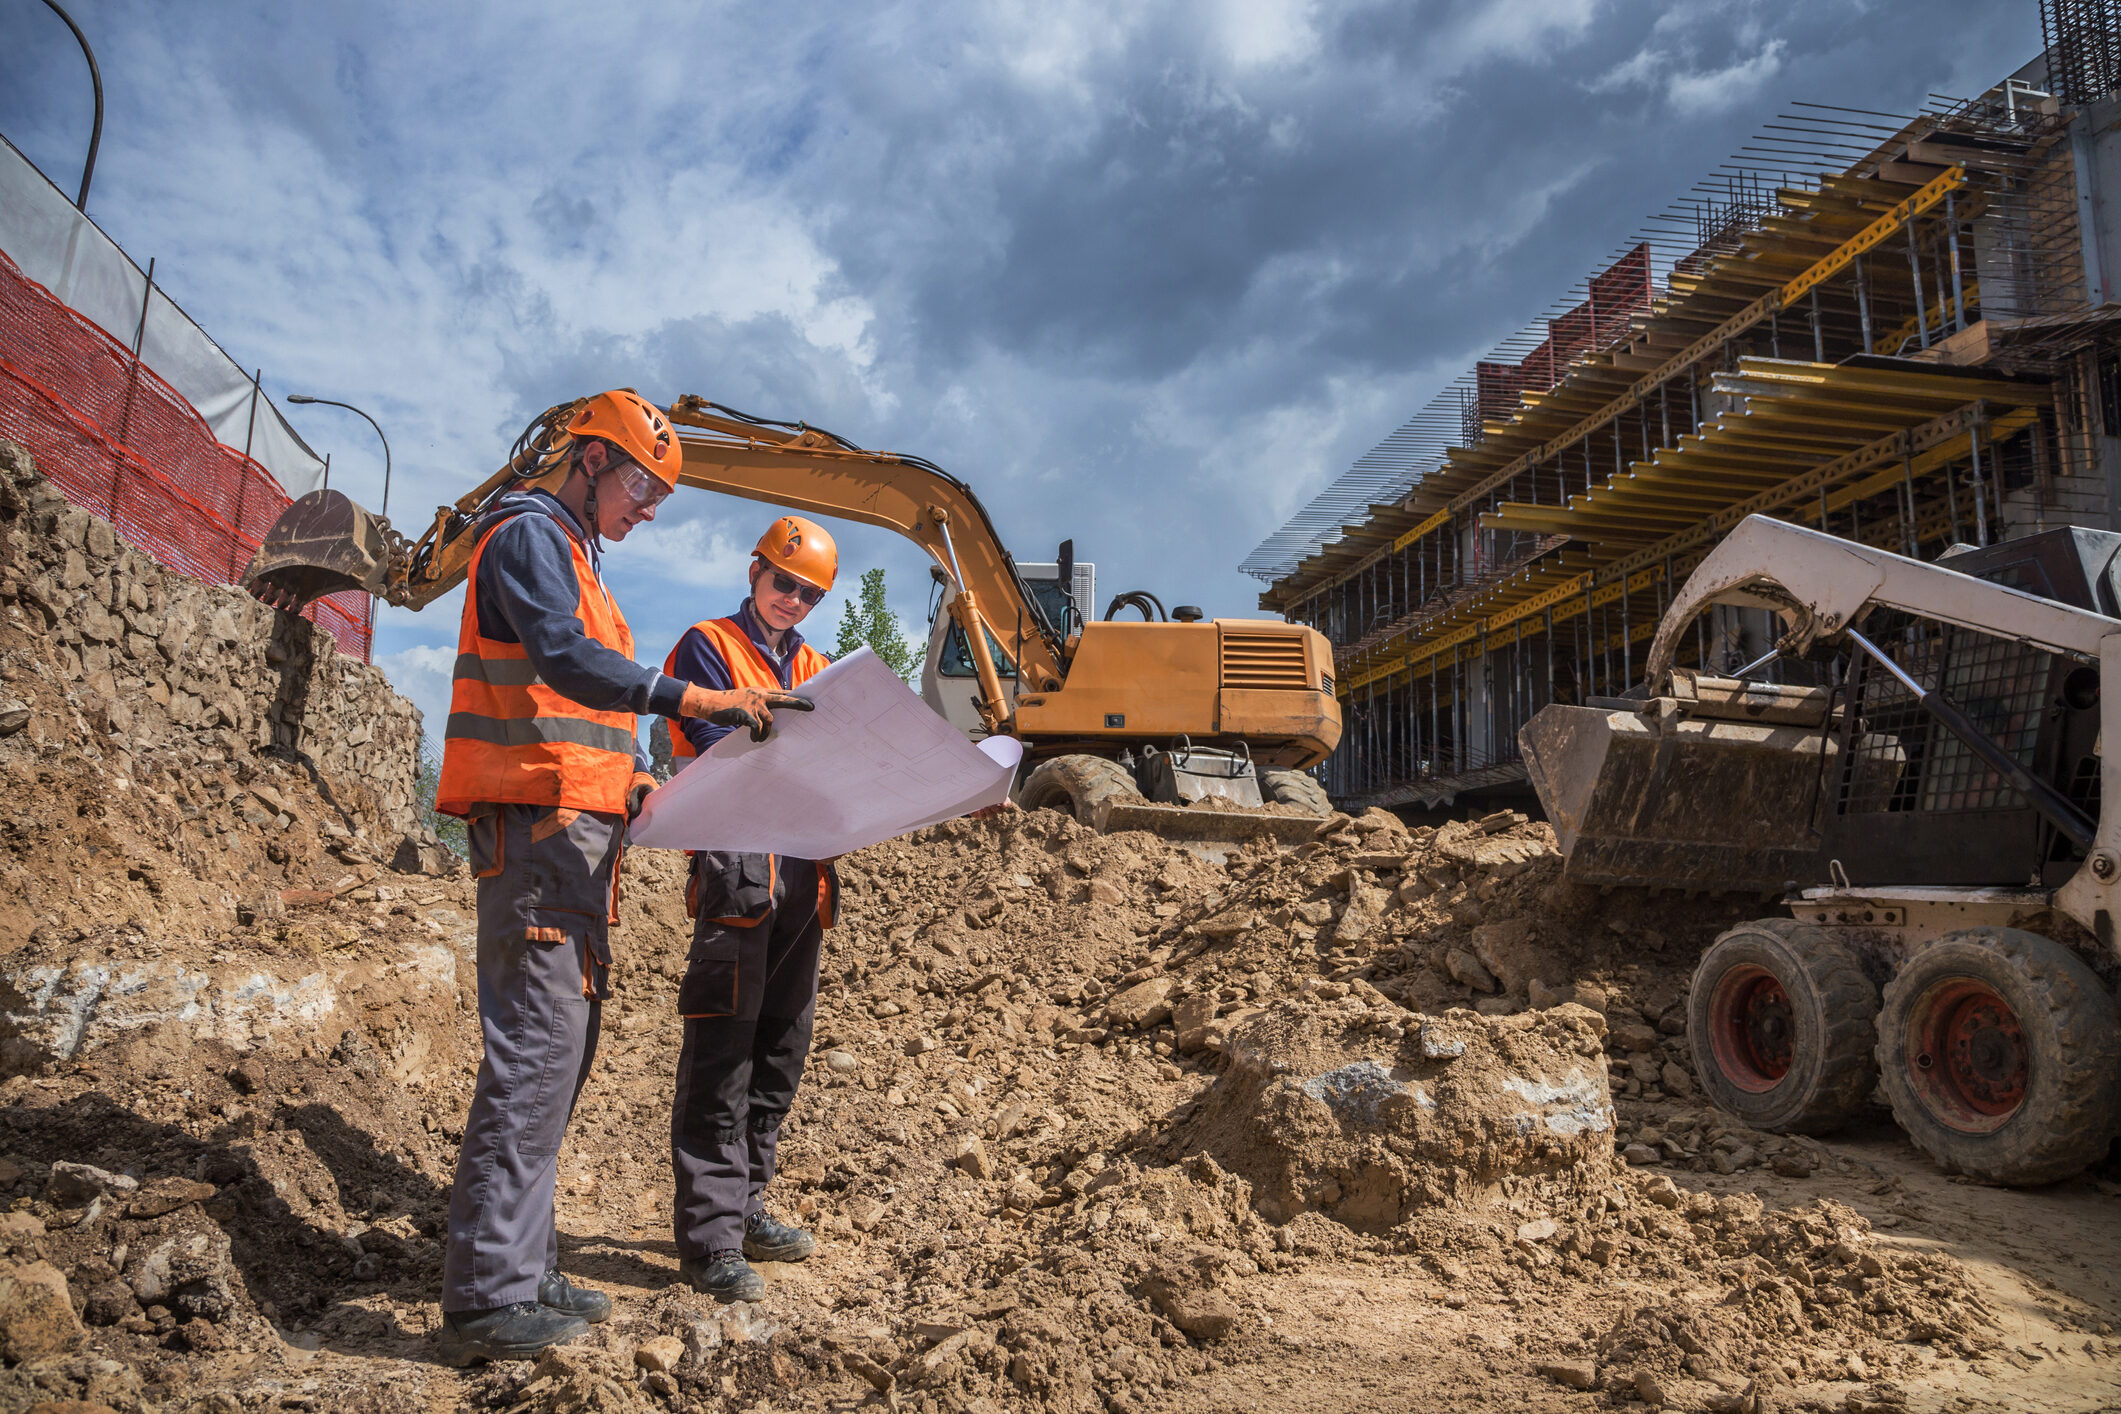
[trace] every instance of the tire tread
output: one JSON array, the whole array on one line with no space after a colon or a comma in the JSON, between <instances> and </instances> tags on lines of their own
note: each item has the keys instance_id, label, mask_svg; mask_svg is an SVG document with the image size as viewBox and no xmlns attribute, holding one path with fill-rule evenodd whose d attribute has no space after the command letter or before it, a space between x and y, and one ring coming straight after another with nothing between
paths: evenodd
<instances>
[{"instance_id":1,"label":"tire tread","mask_svg":"<svg viewBox=\"0 0 2121 1414\"><path fill-rule=\"evenodd\" d=\"M2066 947L2046 937L2019 929L1977 928L1947 934L1916 954L1887 984L1875 1051L1896 1120L1914 1143L1942 1167L1990 1183L2015 1186L2049 1183L2076 1173L2104 1155L2121 1122L2121 1010L2090 968ZM1987 1135L1966 1135L1933 1122L1910 1090L1898 1083L1908 1008L1934 980L1937 965L1969 948L2010 965L2037 996L2046 998L2045 1018L2020 1016L2020 1026L2035 1045L2036 1074L2053 1074L2040 1113L2023 1110L2003 1127ZM1980 977L1977 961L1968 970Z\"/></svg>"},{"instance_id":2,"label":"tire tread","mask_svg":"<svg viewBox=\"0 0 2121 1414\"><path fill-rule=\"evenodd\" d=\"M1697 1073L1713 1101L1753 1125L1774 1131L1818 1135L1840 1128L1864 1106L1876 1081L1874 1049L1878 993L1847 946L1827 932L1792 919L1766 918L1741 924L1718 937L1697 967L1688 1005L1689 1038ZM1695 995L1713 991L1726 943L1737 945L1748 933L1771 942L1766 951L1788 963L1815 998L1820 1021L1816 1072L1797 1106L1749 1114L1718 1093L1712 1044L1706 1023L1707 998Z\"/></svg>"},{"instance_id":3,"label":"tire tread","mask_svg":"<svg viewBox=\"0 0 2121 1414\"><path fill-rule=\"evenodd\" d=\"M1055 808L1055 795L1067 799L1071 812L1080 823L1095 826L1098 806L1109 800L1140 797L1132 775L1115 761L1086 754L1070 754L1051 758L1034 766L1017 790L1018 803L1026 809Z\"/></svg>"},{"instance_id":4,"label":"tire tread","mask_svg":"<svg viewBox=\"0 0 2121 1414\"><path fill-rule=\"evenodd\" d=\"M1263 797L1269 802L1296 806L1322 818L1332 815L1333 807L1324 786L1308 773L1294 770L1261 770L1260 784Z\"/></svg>"}]
</instances>

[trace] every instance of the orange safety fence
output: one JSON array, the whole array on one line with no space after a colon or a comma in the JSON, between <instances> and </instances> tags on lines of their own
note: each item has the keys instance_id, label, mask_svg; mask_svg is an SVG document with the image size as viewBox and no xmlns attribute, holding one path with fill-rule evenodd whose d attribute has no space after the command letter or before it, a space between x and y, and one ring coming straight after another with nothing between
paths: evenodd
<instances>
[{"instance_id":1,"label":"orange safety fence","mask_svg":"<svg viewBox=\"0 0 2121 1414\"><path fill-rule=\"evenodd\" d=\"M63 303L0 252L0 434L26 447L70 503L109 520L126 541L162 564L210 584L234 584L290 498L269 471L254 459L222 443L187 400L134 356L131 347ZM333 635L340 650L367 663L371 655L374 610L369 595L352 591L319 599L302 613Z\"/></svg>"}]
</instances>

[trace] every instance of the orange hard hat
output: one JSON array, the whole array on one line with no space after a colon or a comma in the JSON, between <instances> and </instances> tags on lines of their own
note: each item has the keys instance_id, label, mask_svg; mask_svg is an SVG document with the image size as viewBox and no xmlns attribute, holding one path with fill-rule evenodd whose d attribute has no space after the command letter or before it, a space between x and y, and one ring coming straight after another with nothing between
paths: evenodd
<instances>
[{"instance_id":1,"label":"orange hard hat","mask_svg":"<svg viewBox=\"0 0 2121 1414\"><path fill-rule=\"evenodd\" d=\"M594 437L607 441L674 491L682 468L682 450L665 415L631 390L620 389L600 393L587 399L566 425L566 431L577 438Z\"/></svg>"},{"instance_id":2,"label":"orange hard hat","mask_svg":"<svg viewBox=\"0 0 2121 1414\"><path fill-rule=\"evenodd\" d=\"M757 542L754 553L772 566L819 589L830 590L835 582L838 562L836 542L823 527L804 517L788 515L774 521Z\"/></svg>"}]
</instances>

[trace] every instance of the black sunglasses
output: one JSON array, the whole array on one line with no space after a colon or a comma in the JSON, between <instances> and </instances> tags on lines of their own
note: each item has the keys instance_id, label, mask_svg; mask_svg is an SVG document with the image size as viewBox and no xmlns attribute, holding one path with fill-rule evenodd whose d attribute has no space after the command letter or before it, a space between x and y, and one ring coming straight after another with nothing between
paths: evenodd
<instances>
[{"instance_id":1,"label":"black sunglasses","mask_svg":"<svg viewBox=\"0 0 2121 1414\"><path fill-rule=\"evenodd\" d=\"M796 594L806 606L815 607L824 598L827 591L806 584L782 572L775 571L772 580L774 590L781 594Z\"/></svg>"}]
</instances>

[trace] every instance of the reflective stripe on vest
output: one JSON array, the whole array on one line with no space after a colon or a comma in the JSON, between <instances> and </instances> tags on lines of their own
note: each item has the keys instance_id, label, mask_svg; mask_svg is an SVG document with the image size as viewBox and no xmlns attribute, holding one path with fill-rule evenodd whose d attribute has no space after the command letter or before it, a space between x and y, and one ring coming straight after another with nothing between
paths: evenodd
<instances>
[{"instance_id":1,"label":"reflective stripe on vest","mask_svg":"<svg viewBox=\"0 0 2121 1414\"><path fill-rule=\"evenodd\" d=\"M481 802L546 805L604 813L622 813L635 768L636 716L628 711L593 711L559 694L539 678L522 645L485 638L478 631L477 579L485 550L510 515L485 531L470 560L436 809L461 816ZM634 639L618 607L595 573L582 543L568 533L578 592L577 615L588 638L631 659Z\"/></svg>"},{"instance_id":2,"label":"reflective stripe on vest","mask_svg":"<svg viewBox=\"0 0 2121 1414\"><path fill-rule=\"evenodd\" d=\"M693 626L717 652L729 671L732 688L752 687L770 691L783 690L778 673L733 617L699 622ZM829 665L829 660L806 644L798 648L791 666L789 687L799 685ZM674 759L689 759L698 753L682 729L673 723L672 748ZM674 645L662 668L666 676L676 676L677 649Z\"/></svg>"}]
</instances>

